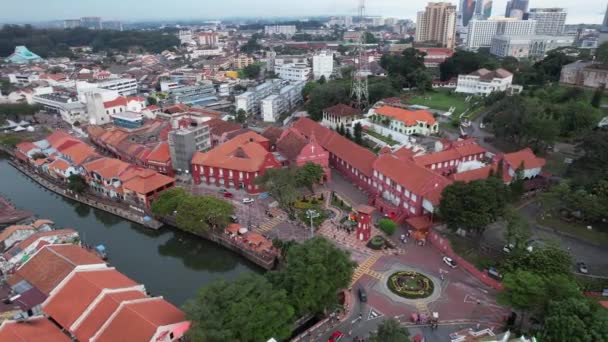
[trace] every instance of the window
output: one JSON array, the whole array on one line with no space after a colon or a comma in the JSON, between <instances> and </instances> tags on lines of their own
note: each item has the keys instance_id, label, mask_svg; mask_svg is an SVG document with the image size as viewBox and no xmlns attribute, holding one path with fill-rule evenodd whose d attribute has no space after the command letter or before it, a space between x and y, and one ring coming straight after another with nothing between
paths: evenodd
<instances>
[{"instance_id":1,"label":"window","mask_svg":"<svg viewBox=\"0 0 608 342\"><path fill-rule=\"evenodd\" d=\"M410 209L410 212L413 214L417 213L416 212L415 207L412 206Z\"/></svg>"},{"instance_id":2,"label":"window","mask_svg":"<svg viewBox=\"0 0 608 342\"><path fill-rule=\"evenodd\" d=\"M408 199L410 196L410 191L406 190L405 191L405 195Z\"/></svg>"}]
</instances>

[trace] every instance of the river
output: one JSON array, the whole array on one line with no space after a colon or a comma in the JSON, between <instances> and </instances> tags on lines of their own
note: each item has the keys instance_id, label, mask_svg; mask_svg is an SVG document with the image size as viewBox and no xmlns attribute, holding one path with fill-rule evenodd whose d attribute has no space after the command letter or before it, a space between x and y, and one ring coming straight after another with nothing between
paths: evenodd
<instances>
[{"instance_id":1,"label":"river","mask_svg":"<svg viewBox=\"0 0 608 342\"><path fill-rule=\"evenodd\" d=\"M236 254L208 241L173 229L163 228L157 232L110 214L64 198L41 187L8 164L8 160L0 154L0 195L9 199L19 208L31 211L41 218L47 218L55 222L55 227L76 229L83 240L90 245L104 244L108 251L109 263L123 273L141 284L154 296L162 296L178 306L196 295L197 289L219 278L230 280L244 273L253 272L261 272L260 268Z\"/></svg>"}]
</instances>

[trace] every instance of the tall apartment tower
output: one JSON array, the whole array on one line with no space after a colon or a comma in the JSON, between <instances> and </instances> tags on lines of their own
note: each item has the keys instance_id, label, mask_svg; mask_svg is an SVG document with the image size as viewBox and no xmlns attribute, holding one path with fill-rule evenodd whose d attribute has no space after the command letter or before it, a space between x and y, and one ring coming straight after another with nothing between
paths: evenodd
<instances>
[{"instance_id":1,"label":"tall apartment tower","mask_svg":"<svg viewBox=\"0 0 608 342\"><path fill-rule=\"evenodd\" d=\"M536 31L536 35L544 35L557 36L563 34L567 13L566 8L532 8L529 13L528 20L537 20Z\"/></svg>"},{"instance_id":2,"label":"tall apartment tower","mask_svg":"<svg viewBox=\"0 0 608 342\"><path fill-rule=\"evenodd\" d=\"M529 0L508 0L507 3L505 13L505 17L508 17L517 16L520 14L523 16L528 10ZM523 19L523 17L519 17L517 18L519 19Z\"/></svg>"},{"instance_id":3,"label":"tall apartment tower","mask_svg":"<svg viewBox=\"0 0 608 342\"><path fill-rule=\"evenodd\" d=\"M492 11L493 1L491 0L477 0L475 4L475 13L474 17L480 19L488 19L491 15Z\"/></svg>"},{"instance_id":4,"label":"tall apartment tower","mask_svg":"<svg viewBox=\"0 0 608 342\"><path fill-rule=\"evenodd\" d=\"M455 38L457 15L456 6L446 2L431 2L426 5L425 11L418 12L417 17L417 24L415 38L415 42L435 42L446 48L454 48L455 44Z\"/></svg>"},{"instance_id":5,"label":"tall apartment tower","mask_svg":"<svg viewBox=\"0 0 608 342\"><path fill-rule=\"evenodd\" d=\"M476 6L476 2L479 2L480 0L477 1L473 0L461 0L460 3L459 13L460 21L461 19L460 24L464 27L468 26L469 21L474 17Z\"/></svg>"}]
</instances>

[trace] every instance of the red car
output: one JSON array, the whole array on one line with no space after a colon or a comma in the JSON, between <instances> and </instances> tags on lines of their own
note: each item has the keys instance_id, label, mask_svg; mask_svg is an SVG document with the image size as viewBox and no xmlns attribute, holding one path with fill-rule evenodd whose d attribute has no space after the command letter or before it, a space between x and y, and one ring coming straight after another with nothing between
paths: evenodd
<instances>
[{"instance_id":1,"label":"red car","mask_svg":"<svg viewBox=\"0 0 608 342\"><path fill-rule=\"evenodd\" d=\"M228 192L224 192L223 195L223 197L228 198L232 198L235 196L232 193Z\"/></svg>"},{"instance_id":2,"label":"red car","mask_svg":"<svg viewBox=\"0 0 608 342\"><path fill-rule=\"evenodd\" d=\"M343 333L339 331L335 331L328 340L328 342L337 342L341 340L344 336L344 334Z\"/></svg>"}]
</instances>

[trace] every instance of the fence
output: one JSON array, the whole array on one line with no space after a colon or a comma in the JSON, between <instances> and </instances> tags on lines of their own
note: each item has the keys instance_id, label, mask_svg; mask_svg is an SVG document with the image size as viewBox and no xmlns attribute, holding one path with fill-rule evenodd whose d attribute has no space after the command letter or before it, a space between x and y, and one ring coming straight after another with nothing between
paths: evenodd
<instances>
[{"instance_id":1,"label":"fence","mask_svg":"<svg viewBox=\"0 0 608 342\"><path fill-rule=\"evenodd\" d=\"M480 281L486 285L491 287L497 290L503 290L504 288L502 284L496 280L489 277L486 273L479 270L473 265L464 259L454 252L448 239L441 237L437 232L433 231L429 233L427 238L433 246L439 250L447 256L453 259L460 267L464 269Z\"/></svg>"}]
</instances>

